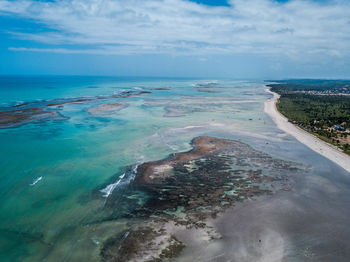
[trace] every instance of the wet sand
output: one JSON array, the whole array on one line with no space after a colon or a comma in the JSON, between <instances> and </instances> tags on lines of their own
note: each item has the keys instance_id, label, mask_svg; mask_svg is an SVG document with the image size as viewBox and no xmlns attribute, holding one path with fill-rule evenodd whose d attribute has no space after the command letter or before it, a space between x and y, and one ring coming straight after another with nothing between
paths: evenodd
<instances>
[{"instance_id":1,"label":"wet sand","mask_svg":"<svg viewBox=\"0 0 350 262\"><path fill-rule=\"evenodd\" d=\"M274 97L266 101L264 105L264 111L271 117L278 127L280 129L289 134L293 136L299 141L314 151L329 159L343 168L350 173L350 157L344 153L338 148L319 139L313 135L305 131L288 121L288 119L277 111L276 104L280 96L278 94L266 89L266 92L270 93L274 95Z\"/></svg>"}]
</instances>

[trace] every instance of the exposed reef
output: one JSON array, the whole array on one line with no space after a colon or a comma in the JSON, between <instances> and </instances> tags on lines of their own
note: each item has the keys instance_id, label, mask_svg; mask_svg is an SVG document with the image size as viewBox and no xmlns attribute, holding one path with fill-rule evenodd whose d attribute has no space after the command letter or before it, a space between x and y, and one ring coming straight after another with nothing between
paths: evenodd
<instances>
[{"instance_id":1,"label":"exposed reef","mask_svg":"<svg viewBox=\"0 0 350 262\"><path fill-rule=\"evenodd\" d=\"M41 122L51 120L66 120L67 118L63 116L58 112L49 110L45 108L39 108L33 107L35 108L29 108L19 109L4 111L0 112L0 129L7 128L17 127L24 124Z\"/></svg>"},{"instance_id":2,"label":"exposed reef","mask_svg":"<svg viewBox=\"0 0 350 262\"><path fill-rule=\"evenodd\" d=\"M145 163L138 167L136 176L132 185L148 192L153 196L152 201L148 201L143 208L143 212L149 212L153 215L165 214L175 217L180 208L188 215L198 216L202 218L214 215L238 201L257 196L272 193L277 188L286 190L290 187L285 173L298 170L298 164L273 158L265 153L260 152L241 142L209 137L198 137L192 141L193 150L188 152L175 154L164 160Z\"/></svg>"},{"instance_id":3,"label":"exposed reef","mask_svg":"<svg viewBox=\"0 0 350 262\"><path fill-rule=\"evenodd\" d=\"M95 100L92 98L79 98L77 99L70 100L64 101L53 101L52 103L48 103L46 106L50 107L54 107L59 106L61 107L67 104L83 104Z\"/></svg>"},{"instance_id":4,"label":"exposed reef","mask_svg":"<svg viewBox=\"0 0 350 262\"><path fill-rule=\"evenodd\" d=\"M171 90L171 88L167 87L159 87L157 88L150 88L150 90L164 91Z\"/></svg>"},{"instance_id":5,"label":"exposed reef","mask_svg":"<svg viewBox=\"0 0 350 262\"><path fill-rule=\"evenodd\" d=\"M241 142L211 137L197 137L192 142L193 149L187 152L174 154L163 160L144 163L137 168L135 179L128 185L129 197L122 199L116 196L109 201L108 208L117 208L121 210L123 204L135 207L131 214L130 218L143 219L142 226L133 226L122 235L109 240L104 245L100 255L107 261L158 261L178 255L181 251L185 244L177 238L177 232L196 229L201 231L206 236L207 242L221 237L207 224L208 219L214 218L221 212L241 201L263 195L272 194L279 190L290 190L291 182L288 178L288 173L300 171L306 167L293 162L276 159ZM136 192L145 192L148 197L144 202L138 199ZM139 205L135 205L136 201Z\"/></svg>"},{"instance_id":6,"label":"exposed reef","mask_svg":"<svg viewBox=\"0 0 350 262\"><path fill-rule=\"evenodd\" d=\"M152 93L149 91L125 91L118 94L109 95L92 97L71 98L63 99L55 99L21 103L13 106L5 107L0 107L0 129L5 128L14 128L25 124L32 123L43 122L51 120L65 120L69 118L63 116L58 110L62 108L66 105L73 104L83 105L101 100L116 99L126 98L138 96L145 94ZM120 103L108 103L105 105L101 104L92 109L92 114L108 114L109 112L121 110Z\"/></svg>"}]
</instances>

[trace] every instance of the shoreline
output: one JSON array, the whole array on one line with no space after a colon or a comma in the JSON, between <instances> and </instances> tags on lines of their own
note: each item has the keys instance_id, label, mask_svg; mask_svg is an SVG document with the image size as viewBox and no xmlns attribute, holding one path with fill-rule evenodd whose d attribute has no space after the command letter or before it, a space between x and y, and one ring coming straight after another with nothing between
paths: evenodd
<instances>
[{"instance_id":1,"label":"shoreline","mask_svg":"<svg viewBox=\"0 0 350 262\"><path fill-rule=\"evenodd\" d=\"M273 98L268 99L264 104L264 111L270 116L277 126L278 128L294 137L299 141L314 151L330 160L338 165L350 173L350 156L347 155L335 146L332 145L320 139L295 125L288 121L288 119L277 110L276 104L280 96L278 93L273 92L269 89L265 89L265 91L273 95Z\"/></svg>"}]
</instances>

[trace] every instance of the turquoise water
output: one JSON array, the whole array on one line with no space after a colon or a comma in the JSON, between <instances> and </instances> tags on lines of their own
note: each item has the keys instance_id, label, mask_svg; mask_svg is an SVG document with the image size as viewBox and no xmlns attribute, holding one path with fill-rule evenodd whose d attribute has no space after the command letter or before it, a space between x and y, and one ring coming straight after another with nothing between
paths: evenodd
<instances>
[{"instance_id":1,"label":"turquoise water","mask_svg":"<svg viewBox=\"0 0 350 262\"><path fill-rule=\"evenodd\" d=\"M98 261L102 242L128 226L128 219L117 219L118 210L110 210L106 205L107 198L105 192L111 189L122 190L123 186L134 175L132 170L138 164L147 161L161 159L172 153L189 150L191 138L201 135L211 135L234 139L238 139L262 149L269 151L269 146L264 143L257 142L266 139L283 148L282 143L290 140L282 140L281 134L263 110L263 103L269 96L264 90L264 82L256 81L174 79L79 77L0 77L0 106L4 108L21 103L68 98L107 96L125 91L151 91L139 96L132 96L125 98L111 98L84 103L76 103L66 104L56 110L67 119L62 120L28 123L15 128L0 129L0 190L1 194L0 209L0 261ZM112 114L91 115L86 110L101 103L125 103L129 106ZM130 196L141 203L144 196ZM168 116L169 112L175 112L178 116Z\"/></svg>"}]
</instances>

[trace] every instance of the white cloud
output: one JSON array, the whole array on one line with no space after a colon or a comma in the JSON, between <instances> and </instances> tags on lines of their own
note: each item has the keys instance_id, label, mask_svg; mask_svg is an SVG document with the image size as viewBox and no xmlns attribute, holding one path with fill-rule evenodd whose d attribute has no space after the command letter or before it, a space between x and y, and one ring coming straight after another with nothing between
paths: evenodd
<instances>
[{"instance_id":1,"label":"white cloud","mask_svg":"<svg viewBox=\"0 0 350 262\"><path fill-rule=\"evenodd\" d=\"M22 0L7 1L0 0L0 15L6 15L27 18L44 25L51 30L30 33L17 31L11 33L17 38L48 44L48 48L11 48L17 51L33 51L73 53L120 54L162 53L178 55L187 54L191 55L253 53L279 56L283 54L294 59L307 58L312 59L319 56L333 57L348 56L350 49L350 4L346 1L333 1L321 4L304 0L293 0L286 3L280 3L270 0L231 0L229 7L215 7L202 5L183 0L80 0L49 2Z\"/></svg>"}]
</instances>

